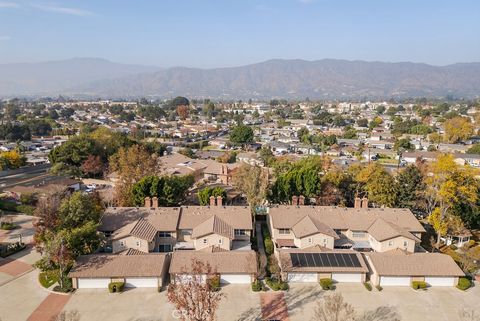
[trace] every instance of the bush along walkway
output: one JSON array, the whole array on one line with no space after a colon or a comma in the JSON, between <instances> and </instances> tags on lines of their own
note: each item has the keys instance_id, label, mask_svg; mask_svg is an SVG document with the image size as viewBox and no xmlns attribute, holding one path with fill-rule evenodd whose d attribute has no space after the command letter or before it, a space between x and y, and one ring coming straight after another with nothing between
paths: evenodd
<instances>
[{"instance_id":1,"label":"bush along walkway","mask_svg":"<svg viewBox=\"0 0 480 321\"><path fill-rule=\"evenodd\" d=\"M267 256L265 251L264 242L262 231L262 222L257 221L256 224L256 233L258 250L259 258L259 279L263 279L264 278L266 274L267 260Z\"/></svg>"}]
</instances>

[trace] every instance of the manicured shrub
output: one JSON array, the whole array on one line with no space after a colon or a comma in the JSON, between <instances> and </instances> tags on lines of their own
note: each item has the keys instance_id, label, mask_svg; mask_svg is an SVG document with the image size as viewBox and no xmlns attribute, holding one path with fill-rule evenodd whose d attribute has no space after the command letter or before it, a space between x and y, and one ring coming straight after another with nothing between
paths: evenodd
<instances>
[{"instance_id":1,"label":"manicured shrub","mask_svg":"<svg viewBox=\"0 0 480 321\"><path fill-rule=\"evenodd\" d=\"M8 222L2 222L0 225L0 229L5 230L12 230L16 228L17 226L15 224Z\"/></svg>"},{"instance_id":2,"label":"manicured shrub","mask_svg":"<svg viewBox=\"0 0 480 321\"><path fill-rule=\"evenodd\" d=\"M379 285L377 285L376 288L378 291L382 291L384 289Z\"/></svg>"},{"instance_id":3,"label":"manicured shrub","mask_svg":"<svg viewBox=\"0 0 480 321\"><path fill-rule=\"evenodd\" d=\"M427 285L425 281L412 281L412 288L416 290L421 289L426 289L427 287Z\"/></svg>"},{"instance_id":4,"label":"manicured shrub","mask_svg":"<svg viewBox=\"0 0 480 321\"><path fill-rule=\"evenodd\" d=\"M17 205L16 207L16 211L27 215L33 215L34 213L35 207L34 207L30 205Z\"/></svg>"},{"instance_id":5,"label":"manicured shrub","mask_svg":"<svg viewBox=\"0 0 480 321\"><path fill-rule=\"evenodd\" d=\"M372 291L372 285L368 282L364 282L366 283L363 283L365 287L368 291Z\"/></svg>"},{"instance_id":6,"label":"manicured shrub","mask_svg":"<svg viewBox=\"0 0 480 321\"><path fill-rule=\"evenodd\" d=\"M265 238L264 240L265 250L266 254L270 256L274 252L274 248L273 241L269 238Z\"/></svg>"},{"instance_id":7,"label":"manicured shrub","mask_svg":"<svg viewBox=\"0 0 480 321\"><path fill-rule=\"evenodd\" d=\"M281 282L280 285L280 290L285 291L287 291L289 288L289 286L287 282Z\"/></svg>"},{"instance_id":8,"label":"manicured shrub","mask_svg":"<svg viewBox=\"0 0 480 321\"><path fill-rule=\"evenodd\" d=\"M457 286L457 288L464 291L471 287L471 280L465 277L460 277Z\"/></svg>"},{"instance_id":9,"label":"manicured shrub","mask_svg":"<svg viewBox=\"0 0 480 321\"><path fill-rule=\"evenodd\" d=\"M281 280L278 280L274 278L266 278L265 281L270 288L274 291L278 291L281 290L285 291L289 289L288 283Z\"/></svg>"},{"instance_id":10,"label":"manicured shrub","mask_svg":"<svg viewBox=\"0 0 480 321\"><path fill-rule=\"evenodd\" d=\"M109 292L112 293L118 293L122 292L125 284L124 282L110 282L108 286Z\"/></svg>"},{"instance_id":11,"label":"manicured shrub","mask_svg":"<svg viewBox=\"0 0 480 321\"><path fill-rule=\"evenodd\" d=\"M251 287L252 287L252 291L257 292L261 291L262 289L263 291L263 285L261 281L259 280L255 280L257 281L252 282Z\"/></svg>"},{"instance_id":12,"label":"manicured shrub","mask_svg":"<svg viewBox=\"0 0 480 321\"><path fill-rule=\"evenodd\" d=\"M220 276L218 275L213 275L215 276L211 276L208 281L211 288L215 291L219 291L221 287L220 280Z\"/></svg>"},{"instance_id":13,"label":"manicured shrub","mask_svg":"<svg viewBox=\"0 0 480 321\"><path fill-rule=\"evenodd\" d=\"M333 284L333 280L330 278L322 278L324 279L320 279L320 284L323 290L334 290L335 288Z\"/></svg>"}]
</instances>

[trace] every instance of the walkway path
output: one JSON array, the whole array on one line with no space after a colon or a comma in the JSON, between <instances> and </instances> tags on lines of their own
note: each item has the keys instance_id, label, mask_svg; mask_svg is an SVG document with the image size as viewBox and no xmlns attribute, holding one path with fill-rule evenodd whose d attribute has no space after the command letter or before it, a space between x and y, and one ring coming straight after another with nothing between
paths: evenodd
<instances>
[{"instance_id":1,"label":"walkway path","mask_svg":"<svg viewBox=\"0 0 480 321\"><path fill-rule=\"evenodd\" d=\"M262 231L262 227L261 229L262 223L258 221L256 223L256 232L257 242L259 257L259 278L262 279L264 278L266 274L267 260L267 256L265 250L263 236Z\"/></svg>"},{"instance_id":2,"label":"walkway path","mask_svg":"<svg viewBox=\"0 0 480 321\"><path fill-rule=\"evenodd\" d=\"M69 295L56 294L50 293L33 312L27 320L28 321L50 321L55 319L58 314L62 311L66 303L67 303L71 296Z\"/></svg>"},{"instance_id":3,"label":"walkway path","mask_svg":"<svg viewBox=\"0 0 480 321\"><path fill-rule=\"evenodd\" d=\"M283 291L279 293L261 293L260 295L262 316L262 320L272 320L287 321L289 320L288 315L288 310Z\"/></svg>"}]
</instances>

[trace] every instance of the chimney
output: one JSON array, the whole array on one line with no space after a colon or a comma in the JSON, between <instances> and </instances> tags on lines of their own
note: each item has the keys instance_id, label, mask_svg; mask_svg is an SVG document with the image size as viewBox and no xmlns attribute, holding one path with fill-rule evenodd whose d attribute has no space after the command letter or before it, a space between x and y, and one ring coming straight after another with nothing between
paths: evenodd
<instances>
[{"instance_id":1,"label":"chimney","mask_svg":"<svg viewBox=\"0 0 480 321\"><path fill-rule=\"evenodd\" d=\"M157 197L153 197L152 200L152 207L154 208L158 208L159 206L159 202Z\"/></svg>"},{"instance_id":2,"label":"chimney","mask_svg":"<svg viewBox=\"0 0 480 321\"><path fill-rule=\"evenodd\" d=\"M305 197L302 195L300 195L298 199L298 204L301 206L305 205Z\"/></svg>"},{"instance_id":3,"label":"chimney","mask_svg":"<svg viewBox=\"0 0 480 321\"><path fill-rule=\"evenodd\" d=\"M209 199L210 199L210 206L215 206L216 204L215 200L215 196L211 195Z\"/></svg>"},{"instance_id":4,"label":"chimney","mask_svg":"<svg viewBox=\"0 0 480 321\"><path fill-rule=\"evenodd\" d=\"M354 204L354 208L357 208L355 209L361 208L362 202L362 201L359 197L355 197Z\"/></svg>"},{"instance_id":5,"label":"chimney","mask_svg":"<svg viewBox=\"0 0 480 321\"><path fill-rule=\"evenodd\" d=\"M222 206L222 200L223 202L222 196L217 196L216 201L217 199L217 206Z\"/></svg>"},{"instance_id":6,"label":"chimney","mask_svg":"<svg viewBox=\"0 0 480 321\"><path fill-rule=\"evenodd\" d=\"M146 207L150 207L152 206L151 202L151 198L147 196L146 198L145 196L145 201L144 206Z\"/></svg>"},{"instance_id":7,"label":"chimney","mask_svg":"<svg viewBox=\"0 0 480 321\"><path fill-rule=\"evenodd\" d=\"M293 197L292 195L292 205L296 206L297 204L298 206L298 197L294 195Z\"/></svg>"},{"instance_id":8,"label":"chimney","mask_svg":"<svg viewBox=\"0 0 480 321\"><path fill-rule=\"evenodd\" d=\"M361 202L361 207L364 208L368 208L368 198L364 197Z\"/></svg>"}]
</instances>

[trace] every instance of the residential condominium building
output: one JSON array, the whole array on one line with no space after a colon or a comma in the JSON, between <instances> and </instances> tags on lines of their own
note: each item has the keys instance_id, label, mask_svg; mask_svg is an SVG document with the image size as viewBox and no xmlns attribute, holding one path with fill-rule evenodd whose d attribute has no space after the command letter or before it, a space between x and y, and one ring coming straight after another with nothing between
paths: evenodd
<instances>
[{"instance_id":1,"label":"residential condominium building","mask_svg":"<svg viewBox=\"0 0 480 321\"><path fill-rule=\"evenodd\" d=\"M320 246L330 249L351 249L361 251L367 251L384 252L396 249L400 249L413 253L421 240L421 235L426 231L409 209L377 208L370 208L357 206L357 208L330 207L324 206L280 205L269 208L268 222L276 248L296 248L303 249L315 246Z\"/></svg>"},{"instance_id":2,"label":"residential condominium building","mask_svg":"<svg viewBox=\"0 0 480 321\"><path fill-rule=\"evenodd\" d=\"M250 208L243 206L220 206L187 206L171 208L154 206L138 208L127 207L107 208L102 219L102 223L99 230L107 234L110 252L117 253L130 249L138 250L145 253L156 252L169 252L177 250L204 250L213 247L228 251L243 248L250 248L250 238L253 228Z\"/></svg>"}]
</instances>

